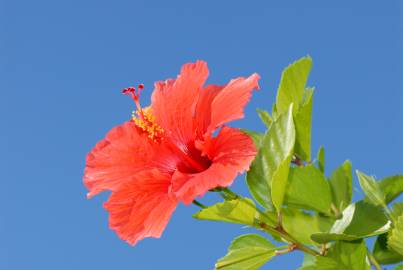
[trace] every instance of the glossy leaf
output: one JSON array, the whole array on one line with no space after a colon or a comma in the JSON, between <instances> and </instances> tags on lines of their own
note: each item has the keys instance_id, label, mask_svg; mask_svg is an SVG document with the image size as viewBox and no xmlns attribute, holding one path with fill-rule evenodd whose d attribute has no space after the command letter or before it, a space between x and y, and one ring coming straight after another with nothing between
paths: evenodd
<instances>
[{"instance_id":1,"label":"glossy leaf","mask_svg":"<svg viewBox=\"0 0 403 270\"><path fill-rule=\"evenodd\" d=\"M315 233L324 232L329 231L334 221L333 219L316 215L312 215L301 211L297 209L285 208L282 211L282 215L283 225L284 229L298 241L301 243L309 245L318 245L311 239L311 235Z\"/></svg>"},{"instance_id":2,"label":"glossy leaf","mask_svg":"<svg viewBox=\"0 0 403 270\"><path fill-rule=\"evenodd\" d=\"M392 264L397 263L401 261L403 261L403 255L400 254L391 249L387 246L387 240L388 234L384 233L386 234L379 235L375 243L373 251L373 254L375 258L379 263L384 264Z\"/></svg>"},{"instance_id":3,"label":"glossy leaf","mask_svg":"<svg viewBox=\"0 0 403 270\"><path fill-rule=\"evenodd\" d=\"M339 211L343 211L352 201L352 167L351 163L348 159L339 167L333 172L330 178L330 183L332 194L333 202L336 207Z\"/></svg>"},{"instance_id":4,"label":"glossy leaf","mask_svg":"<svg viewBox=\"0 0 403 270\"><path fill-rule=\"evenodd\" d=\"M294 167L290 169L287 190L285 200L285 204L295 207L309 210L313 210L324 213L330 213L330 209L332 198L330 187L326 178L319 169L312 165L301 167Z\"/></svg>"},{"instance_id":5,"label":"glossy leaf","mask_svg":"<svg viewBox=\"0 0 403 270\"><path fill-rule=\"evenodd\" d=\"M251 164L250 168L246 175L246 180L249 190L253 197L260 205L269 210L273 209L271 200L271 196L270 187L265 180L265 173L268 169L262 158L262 154L260 150ZM249 135L253 140L257 148L259 149L265 134L249 130L243 129L241 130Z\"/></svg>"},{"instance_id":6,"label":"glossy leaf","mask_svg":"<svg viewBox=\"0 0 403 270\"><path fill-rule=\"evenodd\" d=\"M300 59L291 64L285 68L282 74L281 79L277 93L275 110L279 115L286 112L291 104L293 103L295 107L294 110L298 112L298 105L302 102L307 81L312 65L312 59L308 56Z\"/></svg>"},{"instance_id":7,"label":"glossy leaf","mask_svg":"<svg viewBox=\"0 0 403 270\"><path fill-rule=\"evenodd\" d=\"M375 205L380 206L385 206L385 195L381 189L380 188L377 181L371 176L369 176L357 170L356 173L358 177L360 185L366 195L368 201Z\"/></svg>"},{"instance_id":8,"label":"glossy leaf","mask_svg":"<svg viewBox=\"0 0 403 270\"><path fill-rule=\"evenodd\" d=\"M269 169L266 159L263 158L263 152L261 146L265 134L257 133L253 133L249 131L244 131L251 136L254 141L255 145L260 149L246 174L246 181L250 192L253 197L260 205L266 209L271 210L273 209L273 206L271 198L271 190L270 185L267 180Z\"/></svg>"},{"instance_id":9,"label":"glossy leaf","mask_svg":"<svg viewBox=\"0 0 403 270\"><path fill-rule=\"evenodd\" d=\"M193 215L194 218L199 219L206 220L219 221L242 224L253 226L255 219L259 217L259 214L252 200L245 198L240 199L228 200L208 207L201 210L197 213Z\"/></svg>"},{"instance_id":10,"label":"glossy leaf","mask_svg":"<svg viewBox=\"0 0 403 270\"><path fill-rule=\"evenodd\" d=\"M271 188L271 195L273 204L277 210L281 208L285 195L288 177L291 159L293 154L293 150L295 142L295 128L292 115L292 110L293 106L291 105L287 113L280 116L273 124L263 140L261 150L264 164L267 164L267 170L265 173L265 179L267 183Z\"/></svg>"},{"instance_id":11,"label":"glossy leaf","mask_svg":"<svg viewBox=\"0 0 403 270\"><path fill-rule=\"evenodd\" d=\"M294 118L296 133L296 137L295 148L294 150L298 157L305 161L310 161L311 157L311 137L312 115L313 93L314 92L313 88L308 88L304 93L304 97L299 107L298 111L295 115Z\"/></svg>"},{"instance_id":12,"label":"glossy leaf","mask_svg":"<svg viewBox=\"0 0 403 270\"><path fill-rule=\"evenodd\" d=\"M305 90L306 83L312 66L312 60L309 56L301 58L284 69L279 86L276 99L276 103L273 109L273 118L286 112L291 104L294 104L293 111L296 133L295 152L302 160L309 161L311 157L311 133L312 111L312 101L313 89L309 89Z\"/></svg>"},{"instance_id":13,"label":"glossy leaf","mask_svg":"<svg viewBox=\"0 0 403 270\"><path fill-rule=\"evenodd\" d=\"M369 270L371 269L367 259L367 249L363 241L355 242L349 242L337 241L329 250L326 256L317 256L316 262L317 270Z\"/></svg>"},{"instance_id":14,"label":"glossy leaf","mask_svg":"<svg viewBox=\"0 0 403 270\"><path fill-rule=\"evenodd\" d=\"M380 208L360 200L359 202L349 205L343 212L342 218L336 221L328 233L316 233L311 236L312 240L318 243L325 243L336 240L351 241L371 236L382 234L386 232L390 229L390 223L381 208Z\"/></svg>"},{"instance_id":15,"label":"glossy leaf","mask_svg":"<svg viewBox=\"0 0 403 270\"><path fill-rule=\"evenodd\" d=\"M322 145L319 149L317 156L318 166L318 167L321 171L323 174L325 171L325 150L323 146Z\"/></svg>"},{"instance_id":16,"label":"glossy leaf","mask_svg":"<svg viewBox=\"0 0 403 270\"><path fill-rule=\"evenodd\" d=\"M388 203L395 199L397 197L402 193L403 193L403 175L395 175L397 176L393 176L382 179L384 180L379 181L379 187L383 192L385 195L385 202Z\"/></svg>"},{"instance_id":17,"label":"glossy leaf","mask_svg":"<svg viewBox=\"0 0 403 270\"><path fill-rule=\"evenodd\" d=\"M389 235L388 242L388 247L398 253L402 255L403 255L403 215L400 215L397 220L398 221L394 224L394 228L391 231Z\"/></svg>"},{"instance_id":18,"label":"glossy leaf","mask_svg":"<svg viewBox=\"0 0 403 270\"><path fill-rule=\"evenodd\" d=\"M230 270L256 270L258 269L275 255L276 247L266 239L260 235L252 234L246 234L248 235L243 235L235 239L231 244L229 248L226 256L218 260L215 266L215 269Z\"/></svg>"},{"instance_id":19,"label":"glossy leaf","mask_svg":"<svg viewBox=\"0 0 403 270\"><path fill-rule=\"evenodd\" d=\"M249 190L253 197L260 205L266 209L271 210L273 209L273 206L271 198L271 189L268 181L266 181L269 168L268 169L268 165L262 155L261 150L252 163L249 170L246 175L246 180Z\"/></svg>"}]
</instances>

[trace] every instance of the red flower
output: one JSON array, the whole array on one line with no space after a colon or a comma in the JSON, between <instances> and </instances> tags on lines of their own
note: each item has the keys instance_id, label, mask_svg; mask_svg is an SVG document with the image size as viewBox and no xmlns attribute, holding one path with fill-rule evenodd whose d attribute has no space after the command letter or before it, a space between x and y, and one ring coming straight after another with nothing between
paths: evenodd
<instances>
[{"instance_id":1,"label":"red flower","mask_svg":"<svg viewBox=\"0 0 403 270\"><path fill-rule=\"evenodd\" d=\"M123 92L132 96L138 109L132 120L114 128L95 147L88 155L84 178L84 183L89 190L88 197L93 196L104 190L111 190L112 194L104 206L110 212L109 225L123 239L133 245L138 241L146 237L160 237L172 213L179 202L190 203L197 197L216 187L226 187L232 183L237 174L245 171L256 154L256 150L252 140L238 129L223 125L228 122L243 117L243 109L249 100L253 89L258 89L259 76L254 74L247 78L239 78L232 80L225 86L210 85L203 87L208 75L207 64L201 60L195 63L185 64L176 80L172 79L156 83L150 107L142 108L139 103L139 95L144 86L126 88ZM217 136L212 134L219 128Z\"/></svg>"}]
</instances>

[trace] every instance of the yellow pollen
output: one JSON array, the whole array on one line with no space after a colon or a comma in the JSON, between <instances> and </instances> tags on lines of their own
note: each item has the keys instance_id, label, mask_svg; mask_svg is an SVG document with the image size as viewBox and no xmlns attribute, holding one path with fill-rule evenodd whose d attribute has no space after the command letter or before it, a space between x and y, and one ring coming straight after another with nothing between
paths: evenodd
<instances>
[{"instance_id":1,"label":"yellow pollen","mask_svg":"<svg viewBox=\"0 0 403 270\"><path fill-rule=\"evenodd\" d=\"M155 142L156 142L162 139L162 136L164 132L163 128L162 128L155 122L155 118L153 114L150 107L145 107L147 108L143 108L141 112L138 110L132 113L132 118L136 125L138 127L145 132L148 136L148 138Z\"/></svg>"}]
</instances>

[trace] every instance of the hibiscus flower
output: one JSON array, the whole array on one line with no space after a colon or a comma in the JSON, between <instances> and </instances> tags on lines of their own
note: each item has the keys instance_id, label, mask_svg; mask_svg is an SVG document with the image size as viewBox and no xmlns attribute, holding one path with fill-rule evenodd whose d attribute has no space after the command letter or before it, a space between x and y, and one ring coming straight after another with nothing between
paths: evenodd
<instances>
[{"instance_id":1,"label":"hibiscus flower","mask_svg":"<svg viewBox=\"0 0 403 270\"><path fill-rule=\"evenodd\" d=\"M131 120L112 129L94 148L87 156L84 178L84 183L89 190L88 197L92 197L100 192L107 190L113 192L104 206L109 213L110 228L116 231L120 238L133 245L145 237L160 237L178 203L190 204L195 198L201 196L212 188L229 186L238 175L248 169L250 163L256 155L256 149L251 138L238 129L225 126L226 123L243 117L243 109L250 99L253 89L258 89L259 76L253 73L250 77L233 79L225 86L210 85L203 87L209 72L205 62L199 61L183 65L177 78L155 83L150 106L145 108L140 107L139 98L143 86L124 88L123 93L130 95L135 102L137 109Z\"/></svg>"}]
</instances>

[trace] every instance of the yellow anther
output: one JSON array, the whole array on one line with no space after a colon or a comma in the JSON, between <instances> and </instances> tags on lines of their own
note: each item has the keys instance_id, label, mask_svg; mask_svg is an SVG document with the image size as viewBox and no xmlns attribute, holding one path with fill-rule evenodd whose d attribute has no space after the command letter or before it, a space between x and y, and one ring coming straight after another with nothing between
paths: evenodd
<instances>
[{"instance_id":1,"label":"yellow anther","mask_svg":"<svg viewBox=\"0 0 403 270\"><path fill-rule=\"evenodd\" d=\"M148 138L156 142L162 139L162 134L163 136L164 131L155 121L155 116L153 115L150 107L149 107L142 109L142 111L137 111L132 113L132 118L136 125L138 127L146 133L148 134Z\"/></svg>"}]
</instances>

